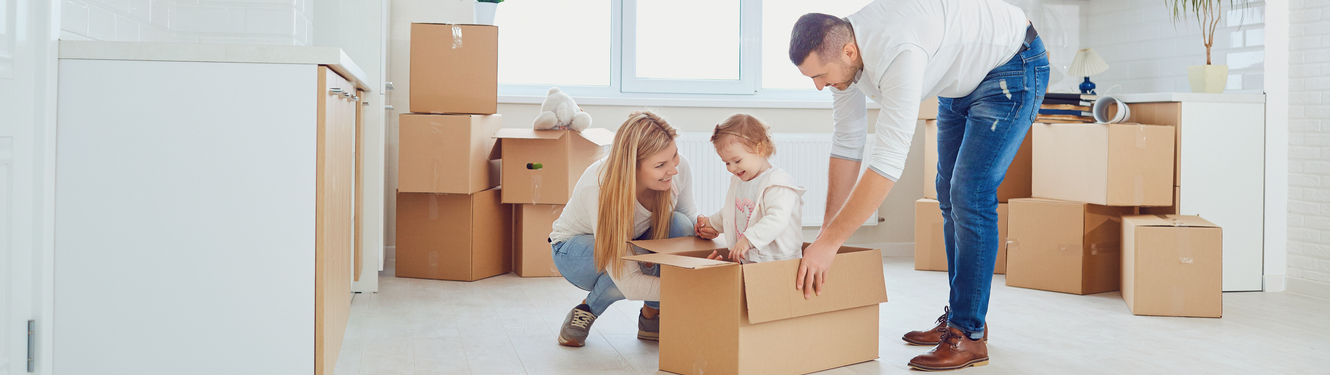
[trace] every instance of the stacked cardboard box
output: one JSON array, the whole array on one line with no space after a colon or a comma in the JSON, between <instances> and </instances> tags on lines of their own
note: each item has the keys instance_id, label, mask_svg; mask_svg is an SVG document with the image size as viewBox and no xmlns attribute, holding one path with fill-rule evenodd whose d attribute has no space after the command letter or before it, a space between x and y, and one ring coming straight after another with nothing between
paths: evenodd
<instances>
[{"instance_id":1,"label":"stacked cardboard box","mask_svg":"<svg viewBox=\"0 0 1330 375\"><path fill-rule=\"evenodd\" d=\"M835 282L827 284L819 296L806 300L802 291L788 286L800 263L799 259L741 265L737 263L705 259L713 250L727 253L729 249L718 242L689 237L662 240L632 241L633 246L653 253L625 257L624 259L661 264L661 304L672 306L669 319L662 319L659 354L659 370L681 374L804 374L873 360L878 357L879 304L887 301L880 251L876 249L842 247L836 256ZM799 343L798 355L790 354L795 342Z\"/></svg>"},{"instance_id":2,"label":"stacked cardboard box","mask_svg":"<svg viewBox=\"0 0 1330 375\"><path fill-rule=\"evenodd\" d=\"M500 203L500 168L494 135L502 127L502 119L497 113L497 27L479 25L413 24L411 36L410 113L400 115L397 214L397 276L449 280L472 281L509 272L512 264L512 210Z\"/></svg>"},{"instance_id":3,"label":"stacked cardboard box","mask_svg":"<svg viewBox=\"0 0 1330 375\"><path fill-rule=\"evenodd\" d=\"M1057 124L1035 123L1033 128L1032 194L1037 198L1011 200L1010 205L1007 285L1013 286L1078 294L1089 294L1120 290L1122 285L1123 239L1123 217L1138 214L1142 206L1168 206L1173 204L1172 178L1173 174L1174 134L1172 127L1136 124Z\"/></svg>"},{"instance_id":4,"label":"stacked cardboard box","mask_svg":"<svg viewBox=\"0 0 1330 375\"><path fill-rule=\"evenodd\" d=\"M938 208L936 186L938 153L937 146L937 127L936 120L928 120L924 125L925 138L924 149L924 198L916 202L915 270L946 271L945 245L941 227L942 223L941 213ZM994 269L995 274L1006 274L1007 262L1007 203L1012 199L1031 197L1031 164L1032 156L1031 137L1028 133L1009 167L1003 182L999 186L997 192L999 220L999 250Z\"/></svg>"},{"instance_id":5,"label":"stacked cardboard box","mask_svg":"<svg viewBox=\"0 0 1330 375\"><path fill-rule=\"evenodd\" d=\"M1203 317L1222 317L1222 229L1198 216L1157 215L1123 216L1122 223L1122 296L1129 310L1136 315Z\"/></svg>"}]
</instances>

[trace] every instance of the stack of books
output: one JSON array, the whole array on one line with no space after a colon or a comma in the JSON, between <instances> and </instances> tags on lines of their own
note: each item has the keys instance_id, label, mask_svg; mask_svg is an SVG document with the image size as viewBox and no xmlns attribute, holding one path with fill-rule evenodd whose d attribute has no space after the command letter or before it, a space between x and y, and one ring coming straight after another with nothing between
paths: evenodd
<instances>
[{"instance_id":1,"label":"stack of books","mask_svg":"<svg viewBox=\"0 0 1330 375\"><path fill-rule=\"evenodd\" d=\"M1047 93L1036 117L1036 122L1053 123L1091 123L1095 122L1092 111L1092 106L1098 95L1088 94L1064 93Z\"/></svg>"}]
</instances>

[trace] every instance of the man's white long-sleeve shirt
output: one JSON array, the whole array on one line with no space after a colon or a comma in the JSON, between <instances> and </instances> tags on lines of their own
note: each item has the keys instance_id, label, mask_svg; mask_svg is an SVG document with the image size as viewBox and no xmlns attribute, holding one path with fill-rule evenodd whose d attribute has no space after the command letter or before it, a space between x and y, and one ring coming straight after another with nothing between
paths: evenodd
<instances>
[{"instance_id":1,"label":"man's white long-sleeve shirt","mask_svg":"<svg viewBox=\"0 0 1330 375\"><path fill-rule=\"evenodd\" d=\"M881 106L875 126L875 145L868 161L869 169L892 181L898 180L903 170L915 127L922 98L935 96L958 98L970 94L991 70L1010 60L1022 47L1028 20L1019 8L998 0L876 0L845 19L851 23L864 66L853 84L844 91L833 88L833 117L834 125L832 157L861 162L867 137L867 111L865 96Z\"/></svg>"}]
</instances>

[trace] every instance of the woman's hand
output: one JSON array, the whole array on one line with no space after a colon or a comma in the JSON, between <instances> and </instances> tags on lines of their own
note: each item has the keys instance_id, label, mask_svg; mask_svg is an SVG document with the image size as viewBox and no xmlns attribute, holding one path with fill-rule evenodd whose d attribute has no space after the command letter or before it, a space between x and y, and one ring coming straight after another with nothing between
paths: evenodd
<instances>
[{"instance_id":1,"label":"woman's hand","mask_svg":"<svg viewBox=\"0 0 1330 375\"><path fill-rule=\"evenodd\" d=\"M718 237L718 231L710 225L709 220L705 215L699 215L695 228L695 234L697 237L709 240Z\"/></svg>"}]
</instances>

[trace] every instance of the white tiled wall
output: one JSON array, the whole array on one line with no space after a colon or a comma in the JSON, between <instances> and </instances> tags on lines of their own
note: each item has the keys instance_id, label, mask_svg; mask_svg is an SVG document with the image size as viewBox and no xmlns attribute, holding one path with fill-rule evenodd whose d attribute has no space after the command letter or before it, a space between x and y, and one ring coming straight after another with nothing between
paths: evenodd
<instances>
[{"instance_id":1,"label":"white tiled wall","mask_svg":"<svg viewBox=\"0 0 1330 375\"><path fill-rule=\"evenodd\" d=\"M252 44L289 45L311 45L311 24L313 0L61 0L61 17L62 39L75 40Z\"/></svg>"},{"instance_id":2,"label":"white tiled wall","mask_svg":"<svg viewBox=\"0 0 1330 375\"><path fill-rule=\"evenodd\" d=\"M1084 38L1089 7L1089 2L1082 0L1004 0L1021 8L1033 23L1048 52L1051 68L1049 89L1053 91L1060 87L1072 87L1079 84L1080 78L1066 76L1065 72L1070 65Z\"/></svg>"},{"instance_id":3,"label":"white tiled wall","mask_svg":"<svg viewBox=\"0 0 1330 375\"><path fill-rule=\"evenodd\" d=\"M1187 77L1187 66L1205 64L1205 51L1198 23L1194 20L1174 26L1171 20L1171 11L1161 0L1092 0L1087 2L1086 33L1081 41L1082 48L1092 48L1111 66L1106 72L1090 77L1098 86L1098 93L1103 94L1114 85L1121 85L1109 93L1172 92L1191 92ZM1230 74L1226 93L1261 93L1263 89L1264 53L1264 1L1251 1L1247 11L1228 11L1228 1L1223 1L1226 13L1215 33L1211 63L1218 65L1228 65ZM1065 91L1070 87L1053 87Z\"/></svg>"},{"instance_id":4,"label":"white tiled wall","mask_svg":"<svg viewBox=\"0 0 1330 375\"><path fill-rule=\"evenodd\" d=\"M1289 158L1288 277L1330 285L1330 1L1291 0L1290 4L1289 53Z\"/></svg>"}]
</instances>

